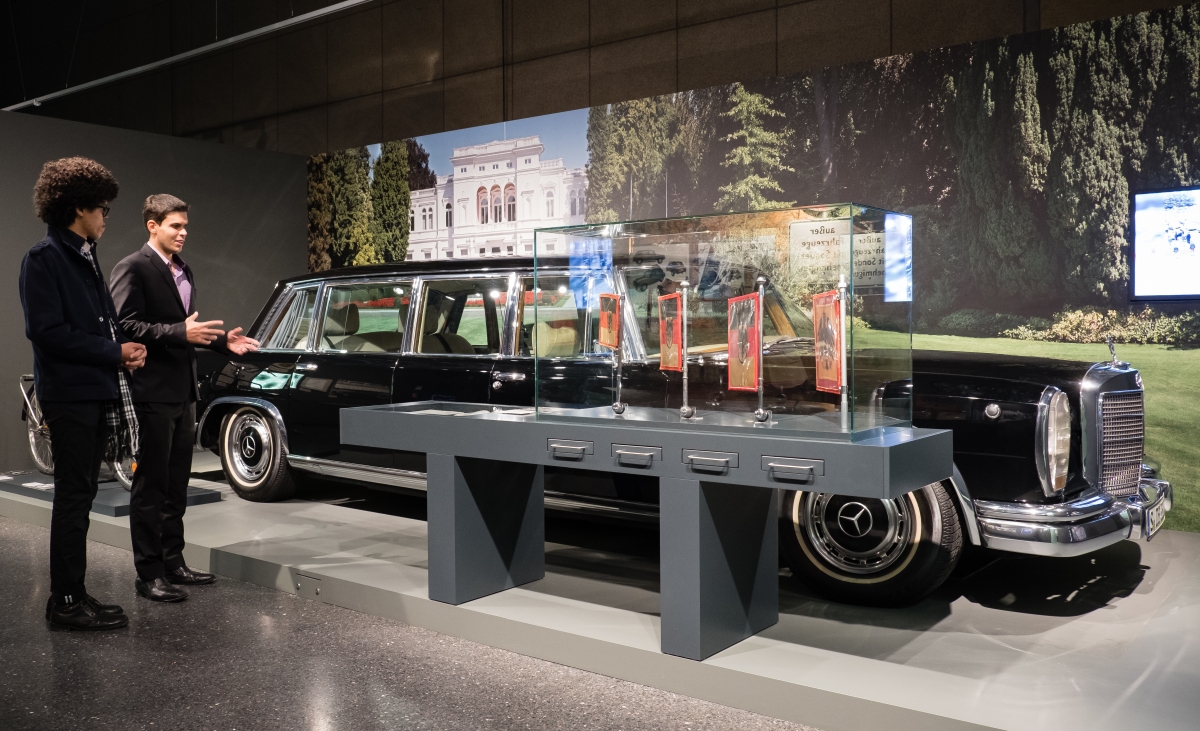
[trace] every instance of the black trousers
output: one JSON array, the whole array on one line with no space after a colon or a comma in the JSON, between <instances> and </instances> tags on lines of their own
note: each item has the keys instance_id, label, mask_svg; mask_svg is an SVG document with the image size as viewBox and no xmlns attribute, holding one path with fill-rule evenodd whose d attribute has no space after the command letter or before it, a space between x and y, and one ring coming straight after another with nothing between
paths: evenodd
<instances>
[{"instance_id":1,"label":"black trousers","mask_svg":"<svg viewBox=\"0 0 1200 731\"><path fill-rule=\"evenodd\" d=\"M130 504L130 527L135 566L138 576L145 581L152 581L183 565L184 533L183 518L185 513L195 431L195 401L177 403L134 403L139 425L140 456L134 476Z\"/></svg>"},{"instance_id":2,"label":"black trousers","mask_svg":"<svg viewBox=\"0 0 1200 731\"><path fill-rule=\"evenodd\" d=\"M103 401L47 402L40 404L51 434L51 447L55 470L50 542L51 592L57 602L64 603L79 601L85 596L86 540L90 523L89 511L97 492L98 476L110 431L107 425Z\"/></svg>"}]
</instances>

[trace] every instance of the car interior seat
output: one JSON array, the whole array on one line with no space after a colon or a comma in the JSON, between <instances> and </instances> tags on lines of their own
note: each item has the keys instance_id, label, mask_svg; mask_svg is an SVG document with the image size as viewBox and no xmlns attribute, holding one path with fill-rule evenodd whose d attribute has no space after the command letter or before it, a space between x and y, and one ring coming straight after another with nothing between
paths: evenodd
<instances>
[{"instance_id":1,"label":"car interior seat","mask_svg":"<svg viewBox=\"0 0 1200 731\"><path fill-rule=\"evenodd\" d=\"M358 331L360 324L358 306L354 303L350 303L340 308L332 307L327 311L322 332L322 337L325 346L332 349L349 350L356 344L351 338Z\"/></svg>"},{"instance_id":2,"label":"car interior seat","mask_svg":"<svg viewBox=\"0 0 1200 731\"><path fill-rule=\"evenodd\" d=\"M425 315L423 319L420 352L424 353L445 354L461 354L472 355L476 354L474 347L463 337L454 333L444 332L438 332L440 321L440 310L435 302L431 301L425 310Z\"/></svg>"},{"instance_id":3,"label":"car interior seat","mask_svg":"<svg viewBox=\"0 0 1200 731\"><path fill-rule=\"evenodd\" d=\"M577 343L578 337L576 320L558 320L556 321L541 321L537 322L534 335L536 357L568 357L578 353Z\"/></svg>"}]
</instances>

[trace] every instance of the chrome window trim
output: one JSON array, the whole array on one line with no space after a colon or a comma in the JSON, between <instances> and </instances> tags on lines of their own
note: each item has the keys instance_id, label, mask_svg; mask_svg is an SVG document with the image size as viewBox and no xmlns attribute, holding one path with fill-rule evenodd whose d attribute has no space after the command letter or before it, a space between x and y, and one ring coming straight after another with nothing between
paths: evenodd
<instances>
[{"instance_id":1,"label":"chrome window trim","mask_svg":"<svg viewBox=\"0 0 1200 731\"><path fill-rule=\"evenodd\" d=\"M458 358L493 359L505 357L505 324L509 317L509 310L515 309L506 304L504 317L501 324L499 352L494 354L445 354L416 352L415 332L418 321L416 313L423 313L425 296L425 284L431 281L485 279L509 279L507 290L511 293L516 271L505 269L491 273L475 272L451 273L439 273L419 276L414 278L414 299L410 306L409 324L403 349L400 354L421 357L452 355Z\"/></svg>"},{"instance_id":2,"label":"chrome window trim","mask_svg":"<svg viewBox=\"0 0 1200 731\"><path fill-rule=\"evenodd\" d=\"M322 291L319 296L319 303L323 314L327 301L327 291L332 288L365 284L397 284L405 282L417 282L420 278L413 275L403 275L398 277L394 275L381 275L381 276L323 280L321 284ZM413 311L412 300L413 295L410 299L409 311L406 315L405 331L401 346L401 350L393 352L389 351L378 353L363 353L368 354L398 356L404 353L411 331L410 325ZM317 354L343 354L351 352L346 350L321 350L316 347L320 342L319 336L306 352ZM321 319L320 328L323 335L324 314Z\"/></svg>"},{"instance_id":3,"label":"chrome window trim","mask_svg":"<svg viewBox=\"0 0 1200 731\"><path fill-rule=\"evenodd\" d=\"M285 304L289 305L297 292L309 289L317 289L317 295L314 302L313 318L315 319L318 305L321 299L321 289L323 282L306 282L302 284L288 284L280 295L272 309L264 319L258 331L268 330L276 323L286 309ZM272 353L303 353L308 350L307 345L312 339L314 328L311 324L310 326L305 348L260 348L255 352Z\"/></svg>"}]
</instances>

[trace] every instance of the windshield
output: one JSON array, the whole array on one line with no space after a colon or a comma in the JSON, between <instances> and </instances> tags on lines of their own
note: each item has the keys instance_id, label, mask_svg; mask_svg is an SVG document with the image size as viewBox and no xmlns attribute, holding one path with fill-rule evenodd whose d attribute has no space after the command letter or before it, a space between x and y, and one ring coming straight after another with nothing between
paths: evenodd
<instances>
[{"instance_id":1,"label":"windshield","mask_svg":"<svg viewBox=\"0 0 1200 731\"><path fill-rule=\"evenodd\" d=\"M721 280L705 277L688 292L688 353L724 352L728 343L728 299L755 292L756 272L736 270L726 273ZM658 306L658 298L679 292L678 277L673 277L671 263L627 267L622 270L630 304L648 357L657 357L660 353ZM774 288L768 285L765 294L764 345L790 338L812 338L813 326L809 317L795 305L784 300Z\"/></svg>"}]
</instances>

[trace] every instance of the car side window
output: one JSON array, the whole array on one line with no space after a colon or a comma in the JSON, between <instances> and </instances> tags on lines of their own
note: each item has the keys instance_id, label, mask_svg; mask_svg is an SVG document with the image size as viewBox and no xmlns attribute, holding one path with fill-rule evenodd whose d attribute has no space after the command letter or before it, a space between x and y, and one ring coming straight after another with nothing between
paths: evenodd
<instances>
[{"instance_id":1,"label":"car side window","mask_svg":"<svg viewBox=\"0 0 1200 731\"><path fill-rule=\"evenodd\" d=\"M415 350L420 353L439 354L476 355L499 354L501 344L501 334L507 302L508 282L506 278L430 280L424 283L418 340Z\"/></svg>"},{"instance_id":2,"label":"car side window","mask_svg":"<svg viewBox=\"0 0 1200 731\"><path fill-rule=\"evenodd\" d=\"M322 329L317 347L319 351L376 352L397 353L401 351L412 290L410 281L390 281L327 285Z\"/></svg>"},{"instance_id":3,"label":"car side window","mask_svg":"<svg viewBox=\"0 0 1200 731\"><path fill-rule=\"evenodd\" d=\"M567 275L540 274L535 285L534 277L522 277L521 299L517 306L520 329L518 355L550 358L580 356L608 352L596 343L599 327L599 307L587 308L586 303L588 294L585 280L573 280ZM593 294L612 291L607 283L593 284Z\"/></svg>"},{"instance_id":4,"label":"car side window","mask_svg":"<svg viewBox=\"0 0 1200 731\"><path fill-rule=\"evenodd\" d=\"M317 291L317 286L294 289L288 299L279 310L279 314L273 322L268 325L268 329L260 341L264 349L305 350L310 329Z\"/></svg>"}]
</instances>

